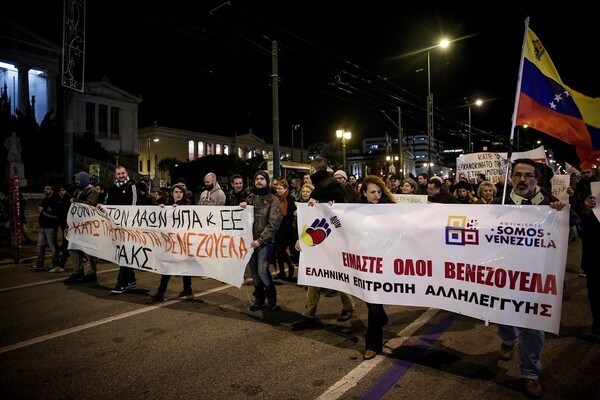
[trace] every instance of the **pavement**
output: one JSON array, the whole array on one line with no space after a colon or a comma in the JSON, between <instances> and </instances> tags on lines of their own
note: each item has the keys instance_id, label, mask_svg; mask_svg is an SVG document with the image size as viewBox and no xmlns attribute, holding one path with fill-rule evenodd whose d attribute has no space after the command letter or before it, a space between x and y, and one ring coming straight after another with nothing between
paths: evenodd
<instances>
[{"instance_id":1,"label":"pavement","mask_svg":"<svg viewBox=\"0 0 600 400\"><path fill-rule=\"evenodd\" d=\"M0 241L0 266L4 265L19 264L31 264L35 263L37 256L37 245L35 242L30 244L21 244L20 251L11 245L10 234L10 227L7 223L2 232L2 237ZM37 241L39 227L38 224L38 212L37 208L43 196L42 194L30 193L24 193L23 195L27 202L25 210L25 216L27 223L27 228L30 237L33 241ZM46 254L52 256L48 250ZM59 233L59 244L61 237Z\"/></svg>"},{"instance_id":2,"label":"pavement","mask_svg":"<svg viewBox=\"0 0 600 400\"><path fill-rule=\"evenodd\" d=\"M31 264L35 263L37 256L37 244L31 244L27 245L22 245L20 255L19 254L16 248L5 246L0 247L0 266L4 265L19 264ZM51 253L47 253L48 256L51 256Z\"/></svg>"},{"instance_id":3,"label":"pavement","mask_svg":"<svg viewBox=\"0 0 600 400\"><path fill-rule=\"evenodd\" d=\"M252 285L250 281L238 288L210 279L193 279L194 298L185 301L177 298L182 284L180 276L172 278L163 303L150 303L149 295L155 293L161 275L136 271L138 288L119 295L110 295L120 268L107 262L98 264L98 282L83 284L64 284L71 270L61 273L31 272L23 263L0 266L0 389L0 399L106 399L125 398L148 399L336 400L449 399L521 400L525 398L520 389L517 356L508 361L498 360L499 339L494 324L436 309L386 305L390 321L384 331L385 351L367 362L362 357L368 310L363 301L357 299L355 313L351 320L341 323L335 321L340 311L340 299L322 296L317 314L323 323L317 330L293 331L290 324L299 318L306 300L306 292L300 284L277 280L279 311L248 311L252 298ZM591 321L585 279L579 276L580 242L569 244L560 334L547 334L543 354L542 386L545 400L600 399L600 336L589 334ZM33 254L35 246L24 247L23 261Z\"/></svg>"}]
</instances>

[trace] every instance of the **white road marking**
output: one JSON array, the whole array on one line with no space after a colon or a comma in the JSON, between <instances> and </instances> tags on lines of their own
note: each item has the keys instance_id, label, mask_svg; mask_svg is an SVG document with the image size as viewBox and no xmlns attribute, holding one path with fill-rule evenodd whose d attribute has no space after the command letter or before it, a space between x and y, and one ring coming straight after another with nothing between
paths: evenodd
<instances>
[{"instance_id":1,"label":"white road marking","mask_svg":"<svg viewBox=\"0 0 600 400\"><path fill-rule=\"evenodd\" d=\"M351 371L345 376L326 390L317 400L334 400L338 399L346 392L352 388L372 370L385 359L382 355L377 355L374 359L370 360L364 361ZM398 333L398 337L390 340L384 344L384 348L388 349L385 353L390 353L401 345L434 316L441 310L430 308L414 321Z\"/></svg>"}]
</instances>

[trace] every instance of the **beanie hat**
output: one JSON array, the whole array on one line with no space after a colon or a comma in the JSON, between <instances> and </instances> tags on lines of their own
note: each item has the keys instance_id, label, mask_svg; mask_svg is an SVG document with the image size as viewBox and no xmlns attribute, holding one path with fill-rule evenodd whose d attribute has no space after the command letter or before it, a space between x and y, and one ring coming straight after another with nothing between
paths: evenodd
<instances>
[{"instance_id":1,"label":"beanie hat","mask_svg":"<svg viewBox=\"0 0 600 400\"><path fill-rule=\"evenodd\" d=\"M462 180L458 182L456 186L456 190L461 189L465 189L468 191L472 190L471 189L471 185L467 182Z\"/></svg>"},{"instance_id":2,"label":"beanie hat","mask_svg":"<svg viewBox=\"0 0 600 400\"><path fill-rule=\"evenodd\" d=\"M270 184L270 178L268 172L269 171L264 170L260 170L256 172L254 176L254 180L259 175L263 176L265 179L268 187Z\"/></svg>"},{"instance_id":3,"label":"beanie hat","mask_svg":"<svg viewBox=\"0 0 600 400\"><path fill-rule=\"evenodd\" d=\"M338 176L338 175L343 177L346 181L348 179L347 176L346 172L342 170L337 170L333 175L334 177Z\"/></svg>"}]
</instances>

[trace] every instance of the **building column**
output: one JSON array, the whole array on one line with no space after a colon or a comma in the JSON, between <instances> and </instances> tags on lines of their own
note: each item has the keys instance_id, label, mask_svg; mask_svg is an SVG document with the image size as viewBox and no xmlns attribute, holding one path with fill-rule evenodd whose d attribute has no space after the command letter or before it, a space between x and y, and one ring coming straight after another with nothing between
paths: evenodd
<instances>
[{"instance_id":1,"label":"building column","mask_svg":"<svg viewBox=\"0 0 600 400\"><path fill-rule=\"evenodd\" d=\"M28 105L30 100L29 97L29 83L28 74L30 67L26 65L21 64L17 66L18 72L18 88L19 102L17 107L22 114L25 114Z\"/></svg>"}]
</instances>

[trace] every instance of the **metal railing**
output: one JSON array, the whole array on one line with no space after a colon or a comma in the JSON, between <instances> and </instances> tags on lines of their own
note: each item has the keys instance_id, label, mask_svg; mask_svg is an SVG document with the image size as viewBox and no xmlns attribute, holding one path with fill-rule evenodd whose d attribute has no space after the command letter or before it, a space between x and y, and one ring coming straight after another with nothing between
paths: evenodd
<instances>
[{"instance_id":1,"label":"metal railing","mask_svg":"<svg viewBox=\"0 0 600 400\"><path fill-rule=\"evenodd\" d=\"M88 157L74 151L74 161L79 164L84 166L88 172L90 165L96 164L100 165L100 174L99 178L103 181L108 182L113 182L114 178L114 173L115 165L89 157ZM128 174L130 179L135 182L141 182L141 176L138 172L128 169Z\"/></svg>"}]
</instances>

